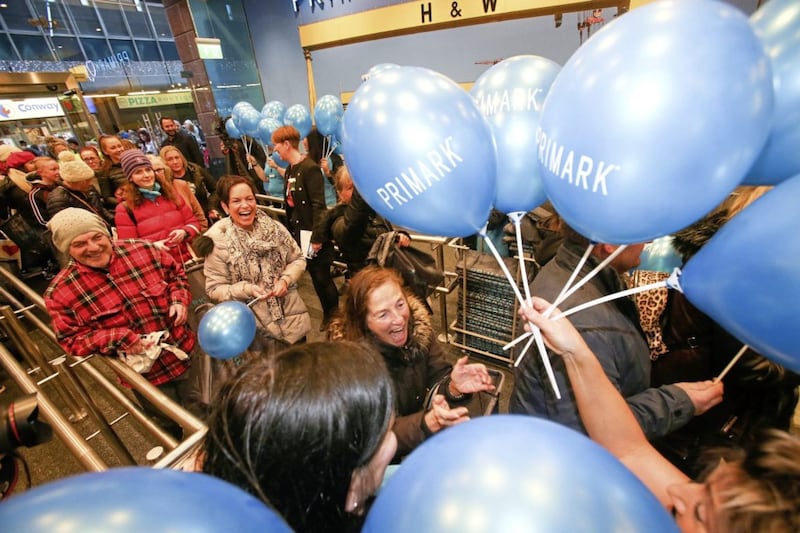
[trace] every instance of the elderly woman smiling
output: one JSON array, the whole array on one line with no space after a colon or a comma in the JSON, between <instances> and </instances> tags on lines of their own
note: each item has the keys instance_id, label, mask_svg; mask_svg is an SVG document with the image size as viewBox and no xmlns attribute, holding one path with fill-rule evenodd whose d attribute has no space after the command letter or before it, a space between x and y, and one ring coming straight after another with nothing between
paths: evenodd
<instances>
[{"instance_id":1,"label":"elderly woman smiling","mask_svg":"<svg viewBox=\"0 0 800 533\"><path fill-rule=\"evenodd\" d=\"M237 176L223 176L219 184L218 191L222 206L230 216L214 224L205 235L213 241L213 250L205 259L206 294L215 301L260 299L253 306L259 327L254 347L266 354L285 348L292 344L303 341L310 328L310 318L306 307L297 290L296 284L305 269L306 262L299 247L285 227L258 210L252 183L248 178Z\"/></svg>"}]
</instances>

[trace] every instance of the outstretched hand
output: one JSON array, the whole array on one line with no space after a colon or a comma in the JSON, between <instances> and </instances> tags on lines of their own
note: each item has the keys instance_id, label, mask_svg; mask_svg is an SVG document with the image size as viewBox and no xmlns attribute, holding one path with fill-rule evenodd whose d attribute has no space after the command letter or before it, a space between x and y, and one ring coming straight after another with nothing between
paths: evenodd
<instances>
[{"instance_id":1,"label":"outstretched hand","mask_svg":"<svg viewBox=\"0 0 800 533\"><path fill-rule=\"evenodd\" d=\"M493 392L495 387L485 365L481 363L477 363L467 364L468 357L464 356L457 361L452 370L450 376L451 395L456 396L469 393L485 391Z\"/></svg>"},{"instance_id":2,"label":"outstretched hand","mask_svg":"<svg viewBox=\"0 0 800 533\"><path fill-rule=\"evenodd\" d=\"M424 416L426 425L432 433L436 433L445 427L454 425L469 420L468 409L462 406L454 408L450 407L443 395L438 394L433 397L431 408Z\"/></svg>"}]
</instances>

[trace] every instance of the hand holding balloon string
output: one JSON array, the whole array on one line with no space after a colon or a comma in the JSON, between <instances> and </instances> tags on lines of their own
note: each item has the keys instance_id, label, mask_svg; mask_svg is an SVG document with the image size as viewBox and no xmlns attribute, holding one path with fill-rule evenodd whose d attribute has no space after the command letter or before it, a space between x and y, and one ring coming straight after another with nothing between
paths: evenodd
<instances>
[{"instance_id":1,"label":"hand holding balloon string","mask_svg":"<svg viewBox=\"0 0 800 533\"><path fill-rule=\"evenodd\" d=\"M594 245L591 242L586 251L567 282L554 302L544 313L544 317L549 317L559 304L563 302L594 277L616 258L628 245L621 245L574 286L570 286L583 266ZM562 318L579 311L611 300L665 286L670 286L669 280L619 292L593 300L559 314L556 318ZM525 333L502 348L506 350L512 347L531 335L531 333ZM525 353L524 349L514 366L518 366Z\"/></svg>"}]
</instances>

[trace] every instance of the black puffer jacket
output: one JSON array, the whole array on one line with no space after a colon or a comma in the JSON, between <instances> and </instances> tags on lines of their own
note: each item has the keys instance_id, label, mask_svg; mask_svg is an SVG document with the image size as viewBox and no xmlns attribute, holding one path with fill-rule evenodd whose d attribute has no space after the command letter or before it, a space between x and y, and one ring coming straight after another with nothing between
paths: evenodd
<instances>
[{"instance_id":1,"label":"black puffer jacket","mask_svg":"<svg viewBox=\"0 0 800 533\"><path fill-rule=\"evenodd\" d=\"M48 213L51 218L57 213L62 210L72 207L89 210L93 212L99 216L108 224L109 228L114 226L114 214L105 208L103 204L103 200L98 192L93 188L85 193L73 190L62 185L55 188L49 195L47 201L47 205Z\"/></svg>"},{"instance_id":2,"label":"black puffer jacket","mask_svg":"<svg viewBox=\"0 0 800 533\"><path fill-rule=\"evenodd\" d=\"M353 275L366 266L368 254L379 235L393 230L392 225L385 219L379 215L363 200L358 191L354 190L350 203L346 204L340 203L328 210L320 223L314 230L315 235L321 232L325 237L317 239L312 235L312 242L331 240L335 241L347 265L349 276Z\"/></svg>"},{"instance_id":3,"label":"black puffer jacket","mask_svg":"<svg viewBox=\"0 0 800 533\"><path fill-rule=\"evenodd\" d=\"M420 301L412 296L407 295L411 316L409 323L411 334L406 346L399 348L382 343L372 336L362 339L380 352L385 360L395 388L396 416L393 428L398 440L398 448L395 460L401 459L426 439L422 429L425 401L430 391L452 370L452 365L444 358L444 349L436 339L428 311ZM334 318L329 326L329 338L334 341L343 339L341 319Z\"/></svg>"}]
</instances>

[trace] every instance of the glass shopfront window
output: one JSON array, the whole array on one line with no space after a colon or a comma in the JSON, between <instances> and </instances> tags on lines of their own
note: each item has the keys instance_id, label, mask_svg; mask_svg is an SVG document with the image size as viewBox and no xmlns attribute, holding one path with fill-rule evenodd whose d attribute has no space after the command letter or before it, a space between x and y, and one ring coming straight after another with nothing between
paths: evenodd
<instances>
[{"instance_id":1,"label":"glass shopfront window","mask_svg":"<svg viewBox=\"0 0 800 533\"><path fill-rule=\"evenodd\" d=\"M26 34L27 35L14 35L13 40L23 60L54 61L54 56L49 44L42 36Z\"/></svg>"},{"instance_id":2,"label":"glass shopfront window","mask_svg":"<svg viewBox=\"0 0 800 533\"><path fill-rule=\"evenodd\" d=\"M18 59L15 52L13 48L10 40L6 34L0 34L0 60L11 61L15 61Z\"/></svg>"},{"instance_id":3,"label":"glass shopfront window","mask_svg":"<svg viewBox=\"0 0 800 533\"><path fill-rule=\"evenodd\" d=\"M127 36L128 32L124 21L122 12L118 4L114 2L108 2L99 3L98 1L95 5L105 26L107 36Z\"/></svg>"},{"instance_id":4,"label":"glass shopfront window","mask_svg":"<svg viewBox=\"0 0 800 533\"><path fill-rule=\"evenodd\" d=\"M248 101L259 110L265 103L251 41L249 36L243 35L241 29L247 26L241 1L219 0L208 0L202 3L189 2L197 31L199 37L220 38L224 60L209 59L204 61L220 116L229 114L234 104L240 101Z\"/></svg>"},{"instance_id":5,"label":"glass shopfront window","mask_svg":"<svg viewBox=\"0 0 800 533\"><path fill-rule=\"evenodd\" d=\"M157 44L155 41L136 40L136 45L141 61L160 61L161 58Z\"/></svg>"},{"instance_id":6,"label":"glass shopfront window","mask_svg":"<svg viewBox=\"0 0 800 533\"><path fill-rule=\"evenodd\" d=\"M135 38L145 38L145 39L154 37L148 20L147 14L144 9L138 10L132 6L127 6L123 8L124 15L130 29L131 35Z\"/></svg>"},{"instance_id":7,"label":"glass shopfront window","mask_svg":"<svg viewBox=\"0 0 800 533\"><path fill-rule=\"evenodd\" d=\"M96 12L94 8L89 6L83 6L77 3L70 3L69 9L78 34L89 35L93 34L102 35L102 29Z\"/></svg>"},{"instance_id":8,"label":"glass shopfront window","mask_svg":"<svg viewBox=\"0 0 800 533\"><path fill-rule=\"evenodd\" d=\"M95 38L81 37L80 39L84 49L88 58L100 58L107 57L111 53L105 38Z\"/></svg>"},{"instance_id":9,"label":"glass shopfront window","mask_svg":"<svg viewBox=\"0 0 800 533\"><path fill-rule=\"evenodd\" d=\"M179 73L183 70L162 2L157 0L17 0L0 4L0 69L16 72L64 72L77 67L85 70L88 79L79 81L82 91L88 95L118 94L125 98L129 92L159 91L163 94L183 80ZM170 102L166 108L157 97L153 106L119 108L114 96L93 99L102 103L92 110L104 131L138 127L145 113L161 112L193 116L192 102ZM55 124L42 124L48 130L58 129ZM235 31L241 31L243 23Z\"/></svg>"},{"instance_id":10,"label":"glass shopfront window","mask_svg":"<svg viewBox=\"0 0 800 533\"><path fill-rule=\"evenodd\" d=\"M67 19L61 4L52 1L44 0L36 0L31 3L34 9L34 16L27 21L29 26L39 27L50 36L70 33L70 29L71 25ZM24 2L12 2L17 3L24 4Z\"/></svg>"},{"instance_id":11,"label":"glass shopfront window","mask_svg":"<svg viewBox=\"0 0 800 533\"><path fill-rule=\"evenodd\" d=\"M52 40L57 57L62 61L83 61L83 53L78 43L78 39L74 37L53 37Z\"/></svg>"},{"instance_id":12,"label":"glass shopfront window","mask_svg":"<svg viewBox=\"0 0 800 533\"><path fill-rule=\"evenodd\" d=\"M163 54L166 61L179 61L180 59L176 46L174 41L165 41L161 40L159 43Z\"/></svg>"},{"instance_id":13,"label":"glass shopfront window","mask_svg":"<svg viewBox=\"0 0 800 533\"><path fill-rule=\"evenodd\" d=\"M27 22L34 16L29 10L25 1L7 2L7 7L0 10L0 14L9 30L33 31L36 28Z\"/></svg>"}]
</instances>

